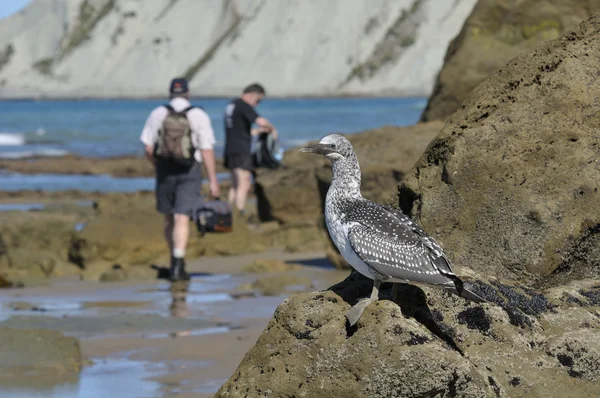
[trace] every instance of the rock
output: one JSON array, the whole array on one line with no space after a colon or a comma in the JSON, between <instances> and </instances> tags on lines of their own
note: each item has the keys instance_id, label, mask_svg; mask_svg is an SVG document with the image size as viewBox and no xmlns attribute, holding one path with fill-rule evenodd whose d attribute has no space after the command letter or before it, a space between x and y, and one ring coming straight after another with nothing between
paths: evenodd
<instances>
[{"instance_id":1,"label":"rock","mask_svg":"<svg viewBox=\"0 0 600 398\"><path fill-rule=\"evenodd\" d=\"M0 276L0 288L9 288L13 287L13 282L10 281L6 279L1 274Z\"/></svg>"},{"instance_id":2,"label":"rock","mask_svg":"<svg viewBox=\"0 0 600 398\"><path fill-rule=\"evenodd\" d=\"M148 281L159 279L168 279L170 275L168 267L161 267L154 265L144 266L146 265L130 265L112 264L108 262L94 262L83 271L80 276L80 280L102 282Z\"/></svg>"},{"instance_id":3,"label":"rock","mask_svg":"<svg viewBox=\"0 0 600 398\"><path fill-rule=\"evenodd\" d=\"M61 332L41 329L20 329L0 328L0 383L14 383L15 379L25 377L37 377L47 376L62 377L70 373L78 373L82 366L82 357L78 340L72 337L64 336Z\"/></svg>"},{"instance_id":4,"label":"rock","mask_svg":"<svg viewBox=\"0 0 600 398\"><path fill-rule=\"evenodd\" d=\"M571 377L596 382L600 381L600 344L597 337L597 331L587 329L583 329L567 333L553 340L549 345L549 353L559 361L561 365L567 368L567 372Z\"/></svg>"},{"instance_id":5,"label":"rock","mask_svg":"<svg viewBox=\"0 0 600 398\"><path fill-rule=\"evenodd\" d=\"M99 282L120 282L128 280L128 271L118 264L114 264L109 270L102 273L99 278Z\"/></svg>"},{"instance_id":6,"label":"rock","mask_svg":"<svg viewBox=\"0 0 600 398\"><path fill-rule=\"evenodd\" d=\"M149 177L154 176L154 169L147 159L143 157L128 156L109 158L88 158L72 155L58 157L45 157L33 159L10 159L0 160L0 168L23 174L50 173L60 174L111 175L115 177Z\"/></svg>"},{"instance_id":7,"label":"rock","mask_svg":"<svg viewBox=\"0 0 600 398\"><path fill-rule=\"evenodd\" d=\"M78 276L85 280L96 281L115 264L120 264L127 273L127 280L145 280L156 277L157 272L147 269L152 264L163 265L168 263L169 253L163 237L163 217L156 212L154 194L150 192L122 193L86 193L71 191L46 193L32 192L0 192L0 200L12 203L38 203L51 204L45 210L26 212L0 212L0 274L11 283L43 281L52 276ZM272 247L282 248L290 252L322 250L322 232L314 222L300 222L281 225L277 222L264 223L252 228L241 218L235 221L234 233L208 234L201 239L194 225L190 225L190 244L187 251L189 257L248 254L260 252ZM90 202L82 205L76 205L82 201ZM103 278L113 279L114 275ZM116 279L125 278L124 274Z\"/></svg>"},{"instance_id":8,"label":"rock","mask_svg":"<svg viewBox=\"0 0 600 398\"><path fill-rule=\"evenodd\" d=\"M259 171L256 181L257 206L261 220L277 220L283 223L317 221L322 213L325 196L331 180L330 162L319 156L298 153L298 147L285 152L285 167L276 171ZM363 133L348 135L348 139L354 144L363 172L362 192L366 198L379 201L391 201L395 191L395 185L412 166L425 149L427 145L444 124L438 122L406 127L386 126Z\"/></svg>"},{"instance_id":9,"label":"rock","mask_svg":"<svg viewBox=\"0 0 600 398\"><path fill-rule=\"evenodd\" d=\"M72 241L69 256L71 260L90 272L89 277L93 280L115 263L120 264L129 271L144 269L152 264L168 263L169 254L163 235L163 217L156 212L153 195L135 195L98 198L98 214L91 218L86 227L76 233ZM198 234L195 225L190 224L190 237L187 253L188 258L196 258L202 256L222 256L258 253L272 247L284 248L289 251L312 251L322 249L322 236L317 226L313 223L297 223L281 226L270 223L265 226L251 227L240 217L234 220L234 230L230 233L209 233L202 237Z\"/></svg>"},{"instance_id":10,"label":"rock","mask_svg":"<svg viewBox=\"0 0 600 398\"><path fill-rule=\"evenodd\" d=\"M527 284L554 286L569 280L600 276L600 223L598 182L600 178L600 164L598 155L600 115L597 111L600 95L596 65L600 51L600 15L596 15L559 39L546 42L512 60L497 73L475 89L457 112L449 118L443 129L399 186L399 206L430 232L439 231L439 240L446 247L450 260L456 265L465 265L480 273L515 279Z\"/></svg>"},{"instance_id":11,"label":"rock","mask_svg":"<svg viewBox=\"0 0 600 398\"><path fill-rule=\"evenodd\" d=\"M486 0L479 0L458 36L450 43L442 70L437 77L437 81L421 120L428 121L448 118L456 111L474 88L501 68L512 58L523 52L528 52L540 42L556 38L562 34L575 28L578 23L590 17L596 10L600 9L600 0L544 0L528 1L510 0L506 1Z\"/></svg>"},{"instance_id":12,"label":"rock","mask_svg":"<svg viewBox=\"0 0 600 398\"><path fill-rule=\"evenodd\" d=\"M259 292L260 294L268 296L274 296L283 294L291 286L297 286L303 289L307 289L312 288L312 282L309 278L286 273L282 273L277 275L260 278L255 281L251 284L251 288Z\"/></svg>"},{"instance_id":13,"label":"rock","mask_svg":"<svg viewBox=\"0 0 600 398\"><path fill-rule=\"evenodd\" d=\"M310 163L305 165L286 164L285 169L274 171L258 171L255 181L255 193L257 197L257 209L261 221L268 221L275 220L288 223L296 221L313 220L323 210L320 198L320 193L315 173L319 166ZM284 155L287 157L291 150Z\"/></svg>"},{"instance_id":14,"label":"rock","mask_svg":"<svg viewBox=\"0 0 600 398\"><path fill-rule=\"evenodd\" d=\"M324 292L303 293L290 296L277 309L267 327L229 380L220 388L215 397L271 396L377 397L408 397L441 396L470 397L563 396L596 396L600 391L597 382L597 336L600 331L600 319L595 315L599 308L597 304L577 303L570 300L573 290L600 292L599 281L580 281L544 292L535 292L504 281L471 281L472 287L489 300L489 304L477 305L436 289L401 284L398 301L381 300L369 306L355 328L348 328L344 314L356 299L369 295L372 283L354 272L348 279ZM573 335L574 319L585 322L585 332ZM556 357L567 351L572 360L561 357L566 366ZM382 294L390 294L387 286Z\"/></svg>"},{"instance_id":15,"label":"rock","mask_svg":"<svg viewBox=\"0 0 600 398\"><path fill-rule=\"evenodd\" d=\"M25 174L36 174L41 173L64 174L105 175L110 175L114 177L154 177L155 171L153 167L144 156L123 156L104 158L92 158L73 155L65 155L67 156L18 159L0 159L0 169ZM217 160L217 172L221 172L225 171L222 165L222 161Z\"/></svg>"},{"instance_id":16,"label":"rock","mask_svg":"<svg viewBox=\"0 0 600 398\"><path fill-rule=\"evenodd\" d=\"M69 244L74 234L74 226L78 219L77 215L48 212L0 212L0 268L9 280L21 277L32 277L41 278L56 274L64 275L69 273L67 269Z\"/></svg>"},{"instance_id":17,"label":"rock","mask_svg":"<svg viewBox=\"0 0 600 398\"><path fill-rule=\"evenodd\" d=\"M241 273L256 273L277 272L281 272L297 270L301 267L300 265L287 263L283 261L278 260L260 259L256 259L255 261L245 266L241 269Z\"/></svg>"}]
</instances>

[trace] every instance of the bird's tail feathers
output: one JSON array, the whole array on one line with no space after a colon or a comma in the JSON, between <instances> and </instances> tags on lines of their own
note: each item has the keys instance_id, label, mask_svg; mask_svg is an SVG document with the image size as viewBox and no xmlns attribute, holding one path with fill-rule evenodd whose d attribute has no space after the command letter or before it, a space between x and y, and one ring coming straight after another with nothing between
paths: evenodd
<instances>
[{"instance_id":1,"label":"bird's tail feathers","mask_svg":"<svg viewBox=\"0 0 600 398\"><path fill-rule=\"evenodd\" d=\"M462 297L468 300L478 303L484 303L488 301L486 300L466 287L463 287L463 289L460 295Z\"/></svg>"},{"instance_id":2,"label":"bird's tail feathers","mask_svg":"<svg viewBox=\"0 0 600 398\"><path fill-rule=\"evenodd\" d=\"M471 290L468 286L466 286L462 280L455 276L451 285L445 285L444 287L448 290L457 295L468 300L478 303L484 303L488 301L486 300L476 293Z\"/></svg>"}]
</instances>

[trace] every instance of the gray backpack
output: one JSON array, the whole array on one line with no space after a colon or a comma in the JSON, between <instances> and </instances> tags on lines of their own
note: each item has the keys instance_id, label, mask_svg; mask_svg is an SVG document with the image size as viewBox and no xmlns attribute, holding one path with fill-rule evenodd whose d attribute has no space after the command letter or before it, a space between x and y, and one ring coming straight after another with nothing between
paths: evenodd
<instances>
[{"instance_id":1,"label":"gray backpack","mask_svg":"<svg viewBox=\"0 0 600 398\"><path fill-rule=\"evenodd\" d=\"M158 139L155 147L154 156L160 160L170 161L179 165L191 167L195 161L194 157L195 149L193 145L191 136L192 132L187 116L187 112L195 107L191 106L180 112L176 112L170 105L164 105L169 112L165 119L161 128L158 133Z\"/></svg>"}]
</instances>

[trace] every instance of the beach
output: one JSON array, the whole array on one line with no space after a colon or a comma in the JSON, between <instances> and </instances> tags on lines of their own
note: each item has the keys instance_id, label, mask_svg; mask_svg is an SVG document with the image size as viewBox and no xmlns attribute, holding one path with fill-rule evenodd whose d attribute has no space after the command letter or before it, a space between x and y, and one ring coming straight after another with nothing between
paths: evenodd
<instances>
[{"instance_id":1,"label":"beach","mask_svg":"<svg viewBox=\"0 0 600 398\"><path fill-rule=\"evenodd\" d=\"M194 276L189 284L185 283L171 287L167 281L105 283L101 282L83 282L70 278L57 278L42 286L7 291L1 298L0 328L53 329L79 338L84 366L78 378L72 375L46 382L40 374L22 375L14 374L7 395L16 398L37 396L54 397L95 397L116 394L120 397L153 396L210 397L231 374L263 329L275 308L288 292L321 289L344 278L347 272L334 270L323 259L322 253L285 254L280 251L270 251L260 254L261 259L298 264L293 270L267 273L246 273L242 269L255 260L257 256L213 257L189 262L189 270ZM283 275L310 284L291 286L280 294L264 296L247 286L263 278Z\"/></svg>"}]
</instances>

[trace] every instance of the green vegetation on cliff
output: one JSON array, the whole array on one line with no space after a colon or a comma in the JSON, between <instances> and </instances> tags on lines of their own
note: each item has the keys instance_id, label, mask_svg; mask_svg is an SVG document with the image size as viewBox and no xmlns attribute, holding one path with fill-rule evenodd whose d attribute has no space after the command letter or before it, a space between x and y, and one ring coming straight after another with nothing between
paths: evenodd
<instances>
[{"instance_id":1,"label":"green vegetation on cliff","mask_svg":"<svg viewBox=\"0 0 600 398\"><path fill-rule=\"evenodd\" d=\"M108 0L98 11L88 0L84 0L80 5L77 22L69 34L63 39L65 43L57 58L60 60L72 52L77 47L89 38L89 35L96 26L116 5L116 0Z\"/></svg>"},{"instance_id":2,"label":"green vegetation on cliff","mask_svg":"<svg viewBox=\"0 0 600 398\"><path fill-rule=\"evenodd\" d=\"M370 78L375 75L378 70L385 65L393 62L399 58L404 49L413 45L416 39L416 31L419 25L419 21L415 18L424 0L414 0L410 7L402 11L400 15L388 30L371 55L367 60L355 66L346 79L344 84L355 78L362 80ZM369 21L369 25L365 28L365 32L371 31L373 25L373 21Z\"/></svg>"}]
</instances>

